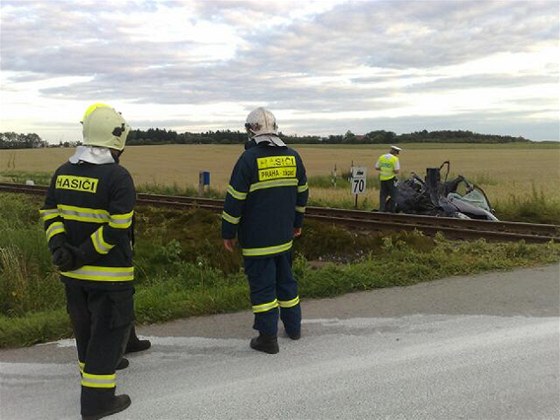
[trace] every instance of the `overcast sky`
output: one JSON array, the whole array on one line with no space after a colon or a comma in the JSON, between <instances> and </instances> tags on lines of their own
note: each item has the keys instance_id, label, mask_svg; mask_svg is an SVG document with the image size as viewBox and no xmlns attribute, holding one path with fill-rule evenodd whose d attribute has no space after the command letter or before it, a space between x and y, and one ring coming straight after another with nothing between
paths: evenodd
<instances>
[{"instance_id":1,"label":"overcast sky","mask_svg":"<svg viewBox=\"0 0 560 420\"><path fill-rule=\"evenodd\" d=\"M469 0L427 1L267 0L243 1L191 0L180 1L72 0L1 0L1 131L32 132L51 142L82 140L80 121L87 106L96 101L113 105L135 129L162 128L178 131L242 130L246 115L257 106L266 106L276 115L281 132L300 135L361 134L382 129L400 134L424 130L469 130L484 134L520 136L533 140L559 140L560 84L559 1L505 1Z\"/></svg>"}]
</instances>

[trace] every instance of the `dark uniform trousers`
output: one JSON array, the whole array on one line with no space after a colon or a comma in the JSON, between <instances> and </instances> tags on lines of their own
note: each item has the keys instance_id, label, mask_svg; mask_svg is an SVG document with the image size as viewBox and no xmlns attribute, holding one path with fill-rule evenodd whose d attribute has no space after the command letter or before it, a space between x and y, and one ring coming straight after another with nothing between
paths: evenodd
<instances>
[{"instance_id":1,"label":"dark uniform trousers","mask_svg":"<svg viewBox=\"0 0 560 420\"><path fill-rule=\"evenodd\" d=\"M299 303L297 283L292 274L292 255L290 251L270 257L254 258L248 257L244 258L244 267L250 287L250 297L254 315L254 323L253 328L263 334L276 337L278 330L279 308L280 306L280 317L288 334L295 334L300 332L301 326L301 307ZM268 310L260 311L261 305L264 309L271 306ZM297 303L293 302L297 297ZM275 306L274 302L278 302Z\"/></svg>"},{"instance_id":2,"label":"dark uniform trousers","mask_svg":"<svg viewBox=\"0 0 560 420\"><path fill-rule=\"evenodd\" d=\"M80 284L78 280L73 284L66 283L65 288L67 300L67 310L71 320L76 341L78 356L83 376L98 375L105 377L115 374L116 367L124 352L134 317L133 302L134 289L132 286L122 289L111 291L88 287ZM92 411L96 411L112 398L115 393L115 380L108 384L96 383L85 385L82 378L82 414Z\"/></svg>"},{"instance_id":3,"label":"dark uniform trousers","mask_svg":"<svg viewBox=\"0 0 560 420\"><path fill-rule=\"evenodd\" d=\"M392 179L380 181L380 198L379 211L386 212L394 212L395 210L396 198L397 194L396 179L394 176ZM391 197L391 205L387 206L387 197Z\"/></svg>"}]
</instances>

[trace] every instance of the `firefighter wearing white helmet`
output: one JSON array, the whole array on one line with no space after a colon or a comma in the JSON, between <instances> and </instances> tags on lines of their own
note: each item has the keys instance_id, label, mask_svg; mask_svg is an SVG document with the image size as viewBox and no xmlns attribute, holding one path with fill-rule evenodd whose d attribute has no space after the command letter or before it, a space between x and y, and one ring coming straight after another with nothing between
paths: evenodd
<instances>
[{"instance_id":1,"label":"firefighter wearing white helmet","mask_svg":"<svg viewBox=\"0 0 560 420\"><path fill-rule=\"evenodd\" d=\"M268 110L262 107L259 107L251 112L247 117L245 127L249 136L249 141L248 145L267 142L279 146L286 146L285 144L278 135L278 128L275 116Z\"/></svg>"},{"instance_id":2,"label":"firefighter wearing white helmet","mask_svg":"<svg viewBox=\"0 0 560 420\"><path fill-rule=\"evenodd\" d=\"M78 361L81 377L81 413L83 419L100 418L126 409L132 403L127 394L115 395L116 369L126 367L129 362L121 358L133 321L134 272L132 258L133 221L136 193L132 178L128 171L118 163L130 128L119 112L107 105L98 103L88 107L83 119L83 145L78 147L72 157L55 171L40 212L53 262L60 271L60 277L65 287L67 306L76 341Z\"/></svg>"},{"instance_id":3,"label":"firefighter wearing white helmet","mask_svg":"<svg viewBox=\"0 0 560 420\"><path fill-rule=\"evenodd\" d=\"M278 135L278 128L274 115L265 108L257 108L248 115L245 126L250 140L233 169L226 195L222 217L222 236L225 249L233 253L237 239L240 245L250 290L250 298L254 315L253 327L260 334L250 341L250 348L272 354L279 352L277 337L279 318L282 322L287 336L294 340L299 339L301 334L301 310L297 283L292 272L292 247L294 238L300 235L308 196L308 188L305 168L299 154L284 143Z\"/></svg>"}]
</instances>

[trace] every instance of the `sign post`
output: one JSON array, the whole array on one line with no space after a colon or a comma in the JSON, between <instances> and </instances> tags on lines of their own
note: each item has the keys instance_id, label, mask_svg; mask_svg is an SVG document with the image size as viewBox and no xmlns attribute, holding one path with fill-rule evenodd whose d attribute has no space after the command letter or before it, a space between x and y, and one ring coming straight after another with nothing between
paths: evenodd
<instances>
[{"instance_id":1,"label":"sign post","mask_svg":"<svg viewBox=\"0 0 560 420\"><path fill-rule=\"evenodd\" d=\"M352 194L356 195L355 196L355 208L357 208L358 200L358 195L364 193L366 189L366 185L367 169L366 167L352 167L351 170L352 174L351 185Z\"/></svg>"}]
</instances>

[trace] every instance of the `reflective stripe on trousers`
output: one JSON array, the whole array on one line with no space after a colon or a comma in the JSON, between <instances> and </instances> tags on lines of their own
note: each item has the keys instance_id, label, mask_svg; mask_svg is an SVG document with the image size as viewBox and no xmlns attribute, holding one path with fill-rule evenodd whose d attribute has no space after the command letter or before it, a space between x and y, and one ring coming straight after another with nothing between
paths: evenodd
<instances>
[{"instance_id":1,"label":"reflective stripe on trousers","mask_svg":"<svg viewBox=\"0 0 560 420\"><path fill-rule=\"evenodd\" d=\"M254 314L254 323L253 328L266 335L277 335L279 315L287 331L293 332L299 331L301 324L301 310L299 302L298 287L292 273L292 256L289 251L275 256L263 258L244 258L245 272L249 282L251 302Z\"/></svg>"}]
</instances>

